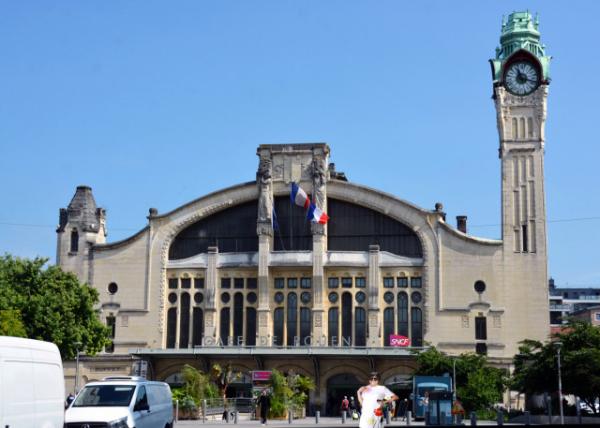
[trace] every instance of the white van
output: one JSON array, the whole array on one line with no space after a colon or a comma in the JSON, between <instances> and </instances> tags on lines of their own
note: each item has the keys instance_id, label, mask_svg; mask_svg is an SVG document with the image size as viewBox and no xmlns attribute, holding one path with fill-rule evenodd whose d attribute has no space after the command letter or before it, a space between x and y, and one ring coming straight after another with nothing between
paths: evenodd
<instances>
[{"instance_id":1,"label":"white van","mask_svg":"<svg viewBox=\"0 0 600 428\"><path fill-rule=\"evenodd\" d=\"M64 421L64 410L65 390L62 363L59 351L55 344L36 340L4 336L0 336L0 428L62 428Z\"/></svg>"},{"instance_id":2,"label":"white van","mask_svg":"<svg viewBox=\"0 0 600 428\"><path fill-rule=\"evenodd\" d=\"M174 420L171 390L167 383L151 381L138 377L123 376L105 378L101 381L88 383L79 393L67 410L65 416L65 428L94 428L98 427L113 428L172 428Z\"/></svg>"}]
</instances>

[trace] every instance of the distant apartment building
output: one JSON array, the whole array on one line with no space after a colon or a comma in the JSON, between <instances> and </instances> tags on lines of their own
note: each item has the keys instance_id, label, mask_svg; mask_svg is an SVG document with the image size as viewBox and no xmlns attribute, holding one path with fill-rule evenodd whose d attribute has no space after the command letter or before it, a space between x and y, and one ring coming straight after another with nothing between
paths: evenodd
<instances>
[{"instance_id":1,"label":"distant apartment building","mask_svg":"<svg viewBox=\"0 0 600 428\"><path fill-rule=\"evenodd\" d=\"M554 278L549 278L549 285L550 328L552 333L560 331L562 325L566 323L569 316L593 321L592 324L596 325L600 325L600 287L596 288L589 287L585 288L559 288L555 286Z\"/></svg>"}]
</instances>

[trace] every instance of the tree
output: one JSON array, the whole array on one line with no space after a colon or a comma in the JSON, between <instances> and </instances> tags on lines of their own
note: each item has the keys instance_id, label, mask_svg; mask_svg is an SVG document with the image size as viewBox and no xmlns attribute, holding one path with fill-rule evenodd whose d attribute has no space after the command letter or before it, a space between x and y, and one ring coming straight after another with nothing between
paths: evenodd
<instances>
[{"instance_id":1,"label":"tree","mask_svg":"<svg viewBox=\"0 0 600 428\"><path fill-rule=\"evenodd\" d=\"M563 386L563 393L579 396L593 411L597 412L593 403L600 397L600 328L579 320L571 319L562 333L553 335L554 341L543 342L528 340L521 342L518 353L514 358L515 368L511 384L513 388L524 393L535 394L558 391L557 340L561 342L561 367Z\"/></svg>"},{"instance_id":2,"label":"tree","mask_svg":"<svg viewBox=\"0 0 600 428\"><path fill-rule=\"evenodd\" d=\"M81 284L74 274L65 272L56 266L44 267L48 259L38 258L33 260L16 258L6 255L0 258L0 317L2 327L7 321L7 326L2 328L2 333L52 342L57 345L64 359L71 359L75 357L77 350L85 350L87 354L93 355L109 343L109 330L99 320L93 305L98 302L98 292L86 284Z\"/></svg>"},{"instance_id":3,"label":"tree","mask_svg":"<svg viewBox=\"0 0 600 428\"><path fill-rule=\"evenodd\" d=\"M221 398L226 399L226 393L228 385L233 381L241 377L241 372L233 369L232 365L229 363L223 367L218 364L214 364L211 369L210 376L211 380L215 383L217 387Z\"/></svg>"},{"instance_id":4,"label":"tree","mask_svg":"<svg viewBox=\"0 0 600 428\"><path fill-rule=\"evenodd\" d=\"M453 359L456 359L456 385L457 395L461 400L467 412L487 409L502 400L502 393L505 388L506 380L504 371L489 365L485 356L471 353L462 354L456 357L447 356L434 347L431 347L425 351L417 354L417 360L418 366L414 374L434 376L451 375L453 371Z\"/></svg>"}]
</instances>

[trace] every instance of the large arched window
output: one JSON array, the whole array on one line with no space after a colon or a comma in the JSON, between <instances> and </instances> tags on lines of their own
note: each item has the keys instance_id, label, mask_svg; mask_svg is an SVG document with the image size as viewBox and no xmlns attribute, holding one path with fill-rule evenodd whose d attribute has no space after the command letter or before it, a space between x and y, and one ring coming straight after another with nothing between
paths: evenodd
<instances>
[{"instance_id":1,"label":"large arched window","mask_svg":"<svg viewBox=\"0 0 600 428\"><path fill-rule=\"evenodd\" d=\"M330 219L328 223L328 250L333 251L368 251L369 245L378 244L381 250L408 257L418 258L422 257L422 250L420 240L413 230L396 220L380 212L358 205L349 202L328 198L328 212Z\"/></svg>"},{"instance_id":2,"label":"large arched window","mask_svg":"<svg viewBox=\"0 0 600 428\"><path fill-rule=\"evenodd\" d=\"M181 259L190 257L200 253L206 253L209 246L217 246L220 252L253 252L258 251L258 238L256 232L256 222L258 206L256 200L223 210L203 219L181 231L174 240L169 249L169 259Z\"/></svg>"},{"instance_id":3,"label":"large arched window","mask_svg":"<svg viewBox=\"0 0 600 428\"><path fill-rule=\"evenodd\" d=\"M181 302L180 325L179 344L179 348L187 348L189 343L190 317L190 297L189 293L181 293Z\"/></svg>"},{"instance_id":4,"label":"large arched window","mask_svg":"<svg viewBox=\"0 0 600 428\"><path fill-rule=\"evenodd\" d=\"M276 346L283 346L284 334L284 308L279 307L274 310L274 317L273 315L274 320L273 325L273 341Z\"/></svg>"},{"instance_id":5,"label":"large arched window","mask_svg":"<svg viewBox=\"0 0 600 428\"><path fill-rule=\"evenodd\" d=\"M194 307L193 310L193 337L192 344L194 347L202 345L202 340L204 327L204 323L203 312L202 308Z\"/></svg>"},{"instance_id":6,"label":"large arched window","mask_svg":"<svg viewBox=\"0 0 600 428\"><path fill-rule=\"evenodd\" d=\"M390 346L390 335L394 334L394 308L386 308L384 311L384 346Z\"/></svg>"},{"instance_id":7,"label":"large arched window","mask_svg":"<svg viewBox=\"0 0 600 428\"><path fill-rule=\"evenodd\" d=\"M230 308L222 308L220 318L220 337L222 344L226 346L229 344L230 320Z\"/></svg>"},{"instance_id":8,"label":"large arched window","mask_svg":"<svg viewBox=\"0 0 600 428\"><path fill-rule=\"evenodd\" d=\"M420 347L424 345L422 340L423 336L422 327L422 311L420 308L416 308L412 307L411 310L411 327L412 333L411 342L412 346Z\"/></svg>"},{"instance_id":9,"label":"large arched window","mask_svg":"<svg viewBox=\"0 0 600 428\"><path fill-rule=\"evenodd\" d=\"M352 346L352 294L348 292L344 292L342 296L342 346Z\"/></svg>"},{"instance_id":10,"label":"large arched window","mask_svg":"<svg viewBox=\"0 0 600 428\"><path fill-rule=\"evenodd\" d=\"M296 293L289 293L287 297L287 340L286 342L287 346L291 346L295 345L295 340L297 336L298 303L298 299Z\"/></svg>"},{"instance_id":11,"label":"large arched window","mask_svg":"<svg viewBox=\"0 0 600 428\"><path fill-rule=\"evenodd\" d=\"M166 348L175 348L176 340L177 313L177 308L169 308L167 314L167 339Z\"/></svg>"},{"instance_id":12,"label":"large arched window","mask_svg":"<svg viewBox=\"0 0 600 428\"><path fill-rule=\"evenodd\" d=\"M237 293L234 295L233 318L233 331L234 343L236 346L240 345L243 338L244 314L244 297L242 293Z\"/></svg>"},{"instance_id":13,"label":"large arched window","mask_svg":"<svg viewBox=\"0 0 600 428\"><path fill-rule=\"evenodd\" d=\"M300 346L311 346L310 340L311 332L311 309L303 306L300 310Z\"/></svg>"},{"instance_id":14,"label":"large arched window","mask_svg":"<svg viewBox=\"0 0 600 428\"><path fill-rule=\"evenodd\" d=\"M329 309L328 314L328 342L329 346L335 346L339 345L340 341L339 334L339 309L336 307Z\"/></svg>"},{"instance_id":15,"label":"large arched window","mask_svg":"<svg viewBox=\"0 0 600 428\"><path fill-rule=\"evenodd\" d=\"M275 197L274 206L277 218L278 228L274 231L275 235L273 241L274 251L289 251L312 250L312 241L311 224L306 218L306 212L302 208L291 203L289 197ZM254 224L254 231L256 227Z\"/></svg>"},{"instance_id":16,"label":"large arched window","mask_svg":"<svg viewBox=\"0 0 600 428\"><path fill-rule=\"evenodd\" d=\"M357 307L355 310L355 346L366 346L366 313L365 309L361 307Z\"/></svg>"},{"instance_id":17,"label":"large arched window","mask_svg":"<svg viewBox=\"0 0 600 428\"><path fill-rule=\"evenodd\" d=\"M256 346L256 308L247 307L246 310L246 337L245 344L248 346Z\"/></svg>"},{"instance_id":18,"label":"large arched window","mask_svg":"<svg viewBox=\"0 0 600 428\"><path fill-rule=\"evenodd\" d=\"M398 295L398 334L403 336L408 337L409 333L408 304L408 295L404 292L400 292Z\"/></svg>"}]
</instances>

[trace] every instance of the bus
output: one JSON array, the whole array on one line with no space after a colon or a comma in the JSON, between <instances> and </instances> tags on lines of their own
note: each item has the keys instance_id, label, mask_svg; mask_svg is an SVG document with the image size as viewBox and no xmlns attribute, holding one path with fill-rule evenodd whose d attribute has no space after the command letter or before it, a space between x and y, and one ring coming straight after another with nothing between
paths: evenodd
<instances>
[{"instance_id":1,"label":"bus","mask_svg":"<svg viewBox=\"0 0 600 428\"><path fill-rule=\"evenodd\" d=\"M424 419L427 408L424 402L429 401L429 394L434 391L439 392L452 392L452 379L448 376L421 376L417 375L413 377L413 391L411 395L413 407L413 414L415 419Z\"/></svg>"}]
</instances>

